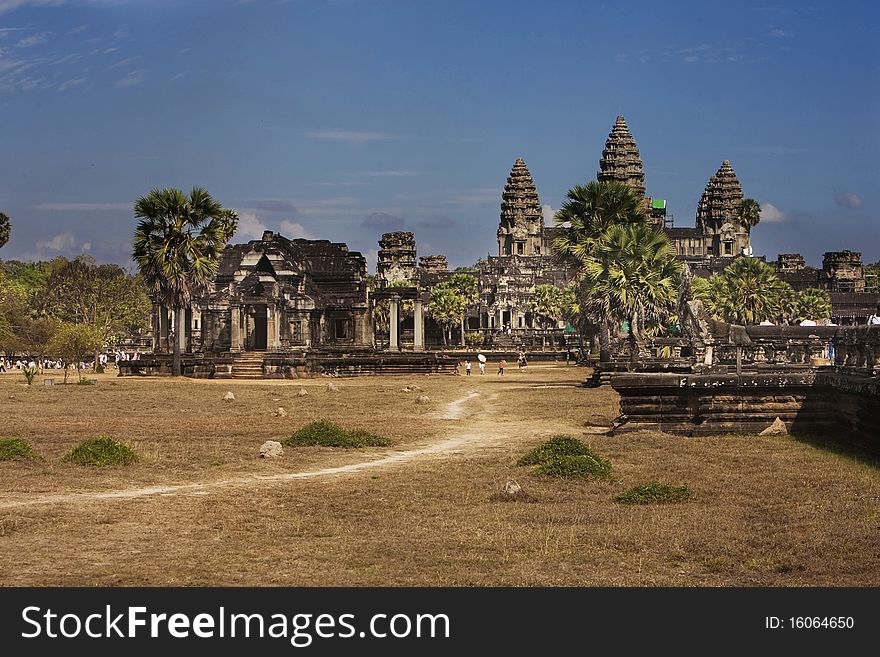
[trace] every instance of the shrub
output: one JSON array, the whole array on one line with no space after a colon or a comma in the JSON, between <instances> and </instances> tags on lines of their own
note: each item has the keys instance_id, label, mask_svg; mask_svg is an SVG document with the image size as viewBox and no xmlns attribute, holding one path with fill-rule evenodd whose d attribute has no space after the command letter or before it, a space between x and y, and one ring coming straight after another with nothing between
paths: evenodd
<instances>
[{"instance_id":1,"label":"shrub","mask_svg":"<svg viewBox=\"0 0 880 657\"><path fill-rule=\"evenodd\" d=\"M332 422L322 419L306 425L287 438L280 442L285 446L320 446L350 448L360 448L370 446L386 446L391 443L386 438L372 434L364 430L346 430Z\"/></svg>"},{"instance_id":2,"label":"shrub","mask_svg":"<svg viewBox=\"0 0 880 657\"><path fill-rule=\"evenodd\" d=\"M636 486L616 496L614 500L626 504L660 504L677 503L685 501L693 496L693 492L688 486L673 486L656 482L651 482L644 485Z\"/></svg>"},{"instance_id":3,"label":"shrub","mask_svg":"<svg viewBox=\"0 0 880 657\"><path fill-rule=\"evenodd\" d=\"M37 459L39 457L28 443L22 439L18 438L4 439L0 440L0 461L4 461L28 459Z\"/></svg>"},{"instance_id":4,"label":"shrub","mask_svg":"<svg viewBox=\"0 0 880 657\"><path fill-rule=\"evenodd\" d=\"M608 477L611 470L611 462L603 457L582 455L568 455L555 457L540 464L535 470L535 474L539 475L575 479L595 478L600 479Z\"/></svg>"},{"instance_id":5,"label":"shrub","mask_svg":"<svg viewBox=\"0 0 880 657\"><path fill-rule=\"evenodd\" d=\"M81 465L105 466L110 465L127 465L138 461L138 455L125 443L116 440L108 436L101 436L85 441L67 453L62 460L77 463Z\"/></svg>"},{"instance_id":6,"label":"shrub","mask_svg":"<svg viewBox=\"0 0 880 657\"><path fill-rule=\"evenodd\" d=\"M38 369L36 365L32 366L26 365L22 367L22 373L25 377L28 385L32 385L35 378L38 372Z\"/></svg>"},{"instance_id":7,"label":"shrub","mask_svg":"<svg viewBox=\"0 0 880 657\"><path fill-rule=\"evenodd\" d=\"M465 341L466 345L473 346L479 346L484 344L485 338L484 334L480 332L467 332L465 335Z\"/></svg>"},{"instance_id":8,"label":"shrub","mask_svg":"<svg viewBox=\"0 0 880 657\"><path fill-rule=\"evenodd\" d=\"M517 464L521 466L541 464L561 456L589 456L595 458L601 458L586 445L579 440L567 435L555 435L547 442L532 450L522 457Z\"/></svg>"}]
</instances>

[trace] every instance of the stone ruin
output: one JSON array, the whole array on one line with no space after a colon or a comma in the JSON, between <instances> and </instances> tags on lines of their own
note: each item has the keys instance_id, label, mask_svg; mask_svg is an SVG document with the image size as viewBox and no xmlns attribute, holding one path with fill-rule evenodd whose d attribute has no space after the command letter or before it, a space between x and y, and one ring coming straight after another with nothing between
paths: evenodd
<instances>
[{"instance_id":1,"label":"stone ruin","mask_svg":"<svg viewBox=\"0 0 880 657\"><path fill-rule=\"evenodd\" d=\"M645 196L645 179L642 162L638 148L623 116L618 116L607 140L599 162L600 168L597 174L597 181L604 182L616 180L627 183L643 197Z\"/></svg>"}]
</instances>

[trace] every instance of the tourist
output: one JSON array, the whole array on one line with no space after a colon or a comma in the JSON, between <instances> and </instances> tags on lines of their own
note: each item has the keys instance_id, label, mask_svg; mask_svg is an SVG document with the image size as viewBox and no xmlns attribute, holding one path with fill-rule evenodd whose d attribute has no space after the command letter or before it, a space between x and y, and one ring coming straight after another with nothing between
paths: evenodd
<instances>
[{"instance_id":1,"label":"tourist","mask_svg":"<svg viewBox=\"0 0 880 657\"><path fill-rule=\"evenodd\" d=\"M527 364L527 362L525 352L521 351L518 356L518 366L520 370L524 368Z\"/></svg>"},{"instance_id":2,"label":"tourist","mask_svg":"<svg viewBox=\"0 0 880 657\"><path fill-rule=\"evenodd\" d=\"M880 325L880 306L878 306L877 311L873 314L869 316L868 321L868 325Z\"/></svg>"},{"instance_id":3,"label":"tourist","mask_svg":"<svg viewBox=\"0 0 880 657\"><path fill-rule=\"evenodd\" d=\"M504 373L504 369L506 364L504 359L503 358L499 361L498 370L498 375L503 375Z\"/></svg>"},{"instance_id":4,"label":"tourist","mask_svg":"<svg viewBox=\"0 0 880 657\"><path fill-rule=\"evenodd\" d=\"M472 366L470 361L466 359L465 364L466 377L467 376L471 376Z\"/></svg>"},{"instance_id":5,"label":"tourist","mask_svg":"<svg viewBox=\"0 0 880 657\"><path fill-rule=\"evenodd\" d=\"M478 366L480 370L480 374L483 375L485 374L485 359L480 359L478 355Z\"/></svg>"}]
</instances>

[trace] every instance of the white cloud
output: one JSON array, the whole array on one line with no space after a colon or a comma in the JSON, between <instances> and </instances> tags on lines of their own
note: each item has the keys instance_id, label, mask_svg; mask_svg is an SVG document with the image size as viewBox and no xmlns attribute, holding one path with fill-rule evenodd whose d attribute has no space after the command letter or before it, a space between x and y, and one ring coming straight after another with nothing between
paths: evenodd
<instances>
[{"instance_id":1,"label":"white cloud","mask_svg":"<svg viewBox=\"0 0 880 657\"><path fill-rule=\"evenodd\" d=\"M254 239L261 239L263 232L269 229L253 212L238 212L239 216L238 229L232 241L244 241Z\"/></svg>"},{"instance_id":2,"label":"white cloud","mask_svg":"<svg viewBox=\"0 0 880 657\"><path fill-rule=\"evenodd\" d=\"M15 10L16 9L23 6L58 6L65 4L66 0L0 0L0 14Z\"/></svg>"},{"instance_id":3,"label":"white cloud","mask_svg":"<svg viewBox=\"0 0 880 657\"><path fill-rule=\"evenodd\" d=\"M314 235L300 224L289 220L285 220L280 223L280 232L286 237L290 239L300 238L307 239L317 239Z\"/></svg>"},{"instance_id":4,"label":"white cloud","mask_svg":"<svg viewBox=\"0 0 880 657\"><path fill-rule=\"evenodd\" d=\"M87 242L82 244L81 248L84 252L89 251L91 250L92 246L91 242Z\"/></svg>"},{"instance_id":5,"label":"white cloud","mask_svg":"<svg viewBox=\"0 0 880 657\"><path fill-rule=\"evenodd\" d=\"M133 207L133 202L123 203L90 203L68 202L56 202L54 203L42 203L33 206L33 209L48 211L84 211L107 210L131 210Z\"/></svg>"},{"instance_id":6,"label":"white cloud","mask_svg":"<svg viewBox=\"0 0 880 657\"><path fill-rule=\"evenodd\" d=\"M333 130L318 131L307 133L308 137L319 139L324 139L342 141L346 141L354 143L362 143L370 141L394 139L397 137L386 133L374 132L363 132L347 130L335 129Z\"/></svg>"},{"instance_id":7,"label":"white cloud","mask_svg":"<svg viewBox=\"0 0 880 657\"><path fill-rule=\"evenodd\" d=\"M793 36L793 34L791 31L787 31L777 28L773 28L768 34L769 37L774 38L789 38Z\"/></svg>"},{"instance_id":8,"label":"white cloud","mask_svg":"<svg viewBox=\"0 0 880 657\"><path fill-rule=\"evenodd\" d=\"M20 39L15 45L15 47L20 48L27 48L42 44L46 42L46 39L44 35L33 35Z\"/></svg>"},{"instance_id":9,"label":"white cloud","mask_svg":"<svg viewBox=\"0 0 880 657\"><path fill-rule=\"evenodd\" d=\"M47 250L57 252L66 251L74 248L76 244L74 236L71 232L66 232L54 236L54 237L49 240L43 241L37 241L36 246L38 251L43 251Z\"/></svg>"},{"instance_id":10,"label":"white cloud","mask_svg":"<svg viewBox=\"0 0 880 657\"><path fill-rule=\"evenodd\" d=\"M129 88L141 83L144 79L145 69L139 69L129 73L124 77L117 81L116 86L118 88Z\"/></svg>"},{"instance_id":11,"label":"white cloud","mask_svg":"<svg viewBox=\"0 0 880 657\"><path fill-rule=\"evenodd\" d=\"M554 220L555 212L550 204L542 204L542 210L543 218L546 225L554 225Z\"/></svg>"},{"instance_id":12,"label":"white cloud","mask_svg":"<svg viewBox=\"0 0 880 657\"><path fill-rule=\"evenodd\" d=\"M84 77L77 77L68 80L58 86L58 91L64 91L70 88L84 84L88 79Z\"/></svg>"},{"instance_id":13,"label":"white cloud","mask_svg":"<svg viewBox=\"0 0 880 657\"><path fill-rule=\"evenodd\" d=\"M856 209L862 207L862 200L860 196L852 192L839 191L834 193L834 200L837 205L851 209Z\"/></svg>"},{"instance_id":14,"label":"white cloud","mask_svg":"<svg viewBox=\"0 0 880 657\"><path fill-rule=\"evenodd\" d=\"M780 223L788 220L787 215L770 203L761 203L761 216L760 218L761 222L770 223Z\"/></svg>"}]
</instances>

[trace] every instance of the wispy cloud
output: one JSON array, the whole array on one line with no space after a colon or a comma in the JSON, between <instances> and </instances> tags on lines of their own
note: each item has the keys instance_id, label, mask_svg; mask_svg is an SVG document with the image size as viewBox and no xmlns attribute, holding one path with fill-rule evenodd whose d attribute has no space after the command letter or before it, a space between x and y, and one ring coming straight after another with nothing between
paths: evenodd
<instances>
[{"instance_id":1,"label":"wispy cloud","mask_svg":"<svg viewBox=\"0 0 880 657\"><path fill-rule=\"evenodd\" d=\"M793 32L777 28L774 28L768 32L767 36L771 38L778 39L787 39L793 37Z\"/></svg>"},{"instance_id":2,"label":"wispy cloud","mask_svg":"<svg viewBox=\"0 0 880 657\"><path fill-rule=\"evenodd\" d=\"M133 206L133 202L121 203L93 203L71 202L51 202L33 205L33 209L47 211L93 211L116 210L130 210Z\"/></svg>"},{"instance_id":3,"label":"wispy cloud","mask_svg":"<svg viewBox=\"0 0 880 657\"><path fill-rule=\"evenodd\" d=\"M837 205L850 209L856 209L862 207L862 200L860 196L852 192L838 191L834 195L834 200Z\"/></svg>"},{"instance_id":4,"label":"wispy cloud","mask_svg":"<svg viewBox=\"0 0 880 657\"><path fill-rule=\"evenodd\" d=\"M288 220L280 222L280 232L286 237L292 239L302 238L303 239L317 239L314 235L300 223L295 222Z\"/></svg>"},{"instance_id":5,"label":"wispy cloud","mask_svg":"<svg viewBox=\"0 0 880 657\"><path fill-rule=\"evenodd\" d=\"M57 6L65 4L66 0L0 0L0 14L12 11L21 7L32 6Z\"/></svg>"},{"instance_id":6,"label":"wispy cloud","mask_svg":"<svg viewBox=\"0 0 880 657\"><path fill-rule=\"evenodd\" d=\"M75 27L68 31L68 35L73 35L78 34L83 32L89 28L89 24L82 24Z\"/></svg>"},{"instance_id":7,"label":"wispy cloud","mask_svg":"<svg viewBox=\"0 0 880 657\"><path fill-rule=\"evenodd\" d=\"M269 212L280 212L296 214L298 212L297 207L288 201L273 199L254 200L254 205L257 209Z\"/></svg>"},{"instance_id":8,"label":"wispy cloud","mask_svg":"<svg viewBox=\"0 0 880 657\"><path fill-rule=\"evenodd\" d=\"M241 240L260 239L264 231L269 230L264 222L257 217L256 213L244 211L238 211L239 218L237 231L233 239Z\"/></svg>"},{"instance_id":9,"label":"wispy cloud","mask_svg":"<svg viewBox=\"0 0 880 657\"><path fill-rule=\"evenodd\" d=\"M116 87L123 89L135 86L143 82L145 78L146 69L138 69L131 72L116 82Z\"/></svg>"},{"instance_id":10,"label":"wispy cloud","mask_svg":"<svg viewBox=\"0 0 880 657\"><path fill-rule=\"evenodd\" d=\"M62 83L58 87L58 91L65 91L71 88L79 86L87 82L87 78L83 77L75 77L68 80Z\"/></svg>"},{"instance_id":11,"label":"wispy cloud","mask_svg":"<svg viewBox=\"0 0 880 657\"><path fill-rule=\"evenodd\" d=\"M406 221L402 218L398 216L388 214L384 212L373 212L361 221L361 225L366 228L389 231L403 229L406 225Z\"/></svg>"},{"instance_id":12,"label":"wispy cloud","mask_svg":"<svg viewBox=\"0 0 880 657\"><path fill-rule=\"evenodd\" d=\"M70 250L74 248L76 244L76 240L71 232L64 232L55 236L48 240L36 242L37 251L49 251L60 252Z\"/></svg>"},{"instance_id":13,"label":"wispy cloud","mask_svg":"<svg viewBox=\"0 0 880 657\"><path fill-rule=\"evenodd\" d=\"M404 177L421 175L419 172L406 170L387 170L385 171L375 171L367 172L365 175L372 177Z\"/></svg>"},{"instance_id":14,"label":"wispy cloud","mask_svg":"<svg viewBox=\"0 0 880 657\"><path fill-rule=\"evenodd\" d=\"M766 223L780 223L788 221L787 215L781 211L775 206L769 203L761 203L761 212L760 221Z\"/></svg>"},{"instance_id":15,"label":"wispy cloud","mask_svg":"<svg viewBox=\"0 0 880 657\"><path fill-rule=\"evenodd\" d=\"M365 132L337 129L329 130L311 132L307 133L308 137L316 139L322 139L360 143L383 140L396 139L397 137L388 133L374 132Z\"/></svg>"},{"instance_id":16,"label":"wispy cloud","mask_svg":"<svg viewBox=\"0 0 880 657\"><path fill-rule=\"evenodd\" d=\"M35 46L46 43L46 38L44 34L40 34L36 35L32 35L21 39L13 45L17 48L27 48Z\"/></svg>"}]
</instances>

